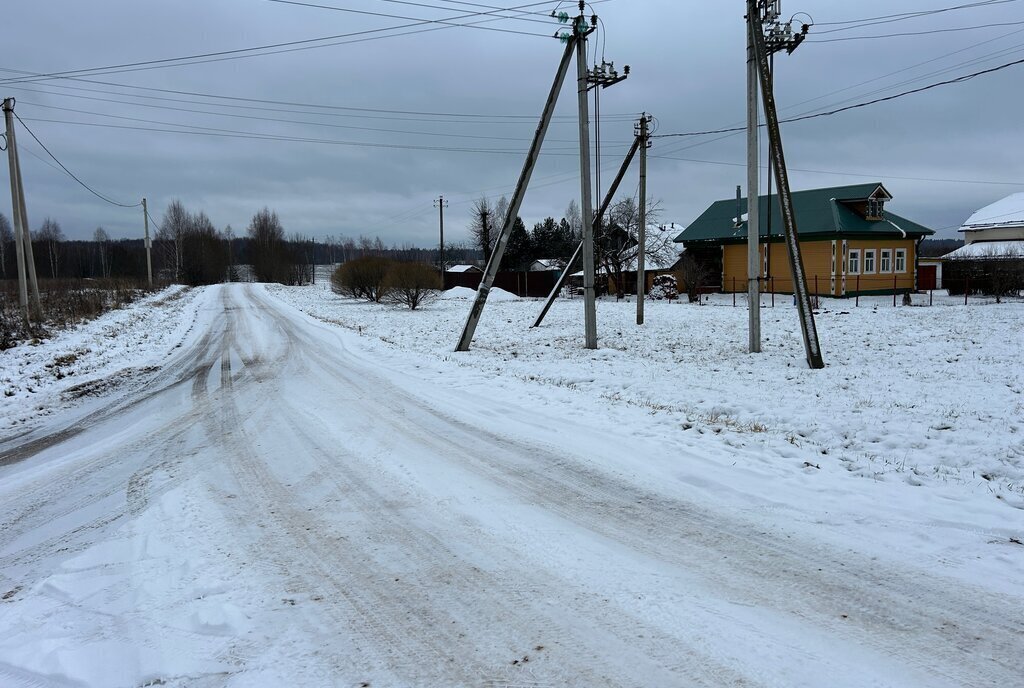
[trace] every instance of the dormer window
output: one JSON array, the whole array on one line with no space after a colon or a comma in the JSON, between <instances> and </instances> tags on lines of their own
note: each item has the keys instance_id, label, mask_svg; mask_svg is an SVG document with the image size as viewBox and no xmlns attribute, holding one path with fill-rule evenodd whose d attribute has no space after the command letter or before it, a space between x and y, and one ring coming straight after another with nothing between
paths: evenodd
<instances>
[{"instance_id":1,"label":"dormer window","mask_svg":"<svg viewBox=\"0 0 1024 688\"><path fill-rule=\"evenodd\" d=\"M880 220L884 219L884 203L885 199L881 198L869 198L867 201L867 206L865 216L867 220Z\"/></svg>"}]
</instances>

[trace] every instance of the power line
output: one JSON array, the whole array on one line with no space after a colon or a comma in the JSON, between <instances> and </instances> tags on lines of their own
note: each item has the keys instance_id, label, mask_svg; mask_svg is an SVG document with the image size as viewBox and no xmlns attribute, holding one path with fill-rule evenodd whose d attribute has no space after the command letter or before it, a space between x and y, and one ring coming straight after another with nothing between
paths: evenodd
<instances>
[{"instance_id":1,"label":"power line","mask_svg":"<svg viewBox=\"0 0 1024 688\"><path fill-rule=\"evenodd\" d=\"M320 109L316 112L285 108L260 108L265 111L305 115L436 123L479 124L534 124L536 115L491 115L479 113L444 113L329 105L272 100L143 87L111 83L110 86L130 88L205 98L217 98L248 103L292 105L299 108ZM34 83L35 89L19 85L12 87L27 92L80 98L148 107L154 106L128 101L77 96L57 92L35 90L40 88L60 88L78 92L99 93L132 98L217 107L251 110L249 105L201 102L188 99L120 93L103 89L90 89L59 84L47 84L41 87ZM374 115L339 113L334 110L374 113L393 113L405 115L422 115L425 117L389 117ZM608 120L633 120L632 112L604 116ZM575 122L575 117L563 116L563 120ZM456 119L432 119L432 117L447 117ZM88 80L88 83L109 83Z\"/></svg>"},{"instance_id":2,"label":"power line","mask_svg":"<svg viewBox=\"0 0 1024 688\"><path fill-rule=\"evenodd\" d=\"M1015 21L962 27L928 30L924 31L869 35L816 40L812 39L808 39L804 42L811 43L829 43L862 40L869 40L882 39L896 37L905 37L957 32L1009 26L1015 26L1024 24L1024 21Z\"/></svg>"},{"instance_id":3,"label":"power line","mask_svg":"<svg viewBox=\"0 0 1024 688\"><path fill-rule=\"evenodd\" d=\"M384 13L305 2L297 0L266 0L274 3L337 11L354 14L413 21L418 23L437 24L447 26L455 26L522 35L549 38L552 34L544 34L494 27L476 26L469 24L460 24L449 20L429 19ZM494 15L494 12L478 12L477 15ZM501 15L497 18L508 19L514 18ZM525 21L539 21L541 20L528 19ZM456 19L460 17L452 17Z\"/></svg>"},{"instance_id":4,"label":"power line","mask_svg":"<svg viewBox=\"0 0 1024 688\"><path fill-rule=\"evenodd\" d=\"M926 178L906 176L897 176L889 174L869 174L865 173L788 167L789 170L804 173L869 178L875 180L882 178L886 179L943 183L986 185L1017 186L1024 187L1024 181L1016 182L1006 182L990 180L962 179L934 178ZM746 168L746 163L676 157L667 155L648 155L653 158L693 163ZM768 165L761 165L760 169L769 169Z\"/></svg>"},{"instance_id":5,"label":"power line","mask_svg":"<svg viewBox=\"0 0 1024 688\"><path fill-rule=\"evenodd\" d=\"M1021 59L952 79L934 83L929 85L895 94L822 112L783 119L779 123L790 123L830 116L851 110L865 107L933 89L939 87L959 83L987 74L995 72L1024 63L1024 59ZM696 136L744 131L746 127L732 127L722 129L693 132L662 134L654 135L653 138L689 137Z\"/></svg>"},{"instance_id":6,"label":"power line","mask_svg":"<svg viewBox=\"0 0 1024 688\"><path fill-rule=\"evenodd\" d=\"M958 54L1022 33L1024 29L1018 29L999 36L976 43L966 47L925 60L867 80L788 105L784 110L792 110L800 106L891 77ZM860 98L868 97L877 93L911 84L931 76L938 76L962 67L970 66L994 57L1004 57L1018 51L1022 46L999 50L934 71L861 94ZM737 135L740 131L732 131L713 139L671 150L668 152L678 152L720 141ZM852 97L821 107L833 107L856 99ZM815 108L799 114L808 114L822 108ZM732 127L738 125L742 122L728 125Z\"/></svg>"},{"instance_id":7,"label":"power line","mask_svg":"<svg viewBox=\"0 0 1024 688\"><path fill-rule=\"evenodd\" d=\"M29 121L115 129L156 132L257 140L278 141L371 148L430 151L522 155L526 152L522 149L504 149L470 148L365 142L269 134L208 127L201 127L197 125L185 125L124 117L117 118L161 125L160 127L149 127L109 124L42 118L29 118ZM187 127L180 129L161 128L166 126Z\"/></svg>"},{"instance_id":8,"label":"power line","mask_svg":"<svg viewBox=\"0 0 1024 688\"><path fill-rule=\"evenodd\" d=\"M981 1L931 10L916 11L851 20L828 22L815 22L814 26L846 26L846 28L834 29L820 33L830 33L883 23L889 23L965 9L1009 3L1018 0L985 0Z\"/></svg>"},{"instance_id":9,"label":"power line","mask_svg":"<svg viewBox=\"0 0 1024 688\"><path fill-rule=\"evenodd\" d=\"M407 24L352 32L323 37L189 55L177 57L123 63L98 67L69 70L39 74L27 79L14 79L0 80L0 83L21 83L64 78L74 75L98 75L187 65L264 55L325 47L340 44L325 42L428 25L437 23L437 20L420 20ZM460 27L480 28L479 24L500 20L500 17L462 24L450 24L454 20L481 16L484 12L475 12L448 18L447 25L426 29L426 31ZM546 2L534 2L512 7L506 11L514 11L546 4ZM373 38L385 38L408 34L404 33L387 36L373 36ZM344 43L361 42L367 38L357 41L345 41Z\"/></svg>"},{"instance_id":10,"label":"power line","mask_svg":"<svg viewBox=\"0 0 1024 688\"><path fill-rule=\"evenodd\" d=\"M120 207L127 208L133 208L141 206L141 202L134 204L126 204L120 203L109 198L98 192L84 182L67 168L41 141L18 114L12 111L12 113L24 127L36 142L66 173L80 185L94 195L107 203Z\"/></svg>"},{"instance_id":11,"label":"power line","mask_svg":"<svg viewBox=\"0 0 1024 688\"><path fill-rule=\"evenodd\" d=\"M386 13L375 12L293 0L266 0L269 2L345 12L356 14L389 18L445 24L456 26L464 26L459 24L453 24L448 20L432 20L415 17L410 17ZM500 19L511 19L524 22L539 23L551 26L551 19L538 19L531 16L507 16L498 12L510 11L499 7L490 7L482 5L476 5L480 7L488 7L491 11L480 12L481 15L490 15ZM458 12L459 10L423 3L410 2L395 0L383 0L393 3L426 8L449 12ZM538 34L522 32L526 35L548 36L551 34ZM540 13L523 13L530 15L538 15ZM482 27L490 29L492 27Z\"/></svg>"},{"instance_id":12,"label":"power line","mask_svg":"<svg viewBox=\"0 0 1024 688\"><path fill-rule=\"evenodd\" d=\"M518 137L488 136L477 135L367 127L259 116L201 110L155 105L125 103L127 104L174 111L250 120L265 121L288 124L385 133L390 133L463 139L522 142L527 144L529 139ZM170 126L189 127L203 129L207 128L198 125L156 121L107 113L22 101L23 105L88 115ZM549 139L554 143L575 143L574 139ZM108 99L90 98L94 100L107 101Z\"/></svg>"}]
</instances>

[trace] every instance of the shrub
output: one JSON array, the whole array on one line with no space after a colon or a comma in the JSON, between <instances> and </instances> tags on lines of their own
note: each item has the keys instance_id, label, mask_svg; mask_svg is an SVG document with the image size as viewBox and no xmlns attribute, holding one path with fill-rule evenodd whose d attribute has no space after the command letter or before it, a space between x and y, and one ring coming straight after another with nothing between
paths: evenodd
<instances>
[{"instance_id":1,"label":"shrub","mask_svg":"<svg viewBox=\"0 0 1024 688\"><path fill-rule=\"evenodd\" d=\"M667 275L660 275L654 278L650 294L653 299L660 300L664 299L673 300L678 298L678 290L676 278L674 276L666 274Z\"/></svg>"},{"instance_id":2,"label":"shrub","mask_svg":"<svg viewBox=\"0 0 1024 688\"><path fill-rule=\"evenodd\" d=\"M405 306L413 310L437 297L441 289L441 279L438 270L424 263L398 262L392 264L386 275L385 284L385 297L388 302Z\"/></svg>"},{"instance_id":3,"label":"shrub","mask_svg":"<svg viewBox=\"0 0 1024 688\"><path fill-rule=\"evenodd\" d=\"M380 302L385 296L387 289L385 283L389 270L393 264L391 260L376 256L364 256L344 263L335 270L331 277L332 290L337 293L355 298L364 298L371 301Z\"/></svg>"}]
</instances>

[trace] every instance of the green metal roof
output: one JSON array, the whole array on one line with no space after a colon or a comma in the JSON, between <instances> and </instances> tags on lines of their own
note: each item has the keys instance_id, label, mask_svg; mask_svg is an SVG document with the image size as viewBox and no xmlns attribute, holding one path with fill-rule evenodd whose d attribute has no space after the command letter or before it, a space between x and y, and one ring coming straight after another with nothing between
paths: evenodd
<instances>
[{"instance_id":1,"label":"green metal roof","mask_svg":"<svg viewBox=\"0 0 1024 688\"><path fill-rule=\"evenodd\" d=\"M887 197L891 197L881 183L863 184L797 191L792 194L799 236L803 238L825 238L829 236L872 236L896 238L906 235L914 238L934 234L932 230L885 210L883 220L868 220L843 202L864 201L880 189ZM717 201L675 238L675 242L731 243L745 241L747 236L747 200L733 198ZM770 196L759 196L760 234L767 236L769 204L771 211L770 229L772 238L781 238L784 233L777 195ZM737 207L744 221L736 227Z\"/></svg>"}]
</instances>

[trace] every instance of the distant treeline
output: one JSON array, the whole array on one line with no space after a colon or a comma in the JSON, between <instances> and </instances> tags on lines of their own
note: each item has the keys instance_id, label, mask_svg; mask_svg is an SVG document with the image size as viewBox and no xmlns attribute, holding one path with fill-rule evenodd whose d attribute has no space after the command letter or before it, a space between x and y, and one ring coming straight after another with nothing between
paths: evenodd
<instances>
[{"instance_id":1,"label":"distant treeline","mask_svg":"<svg viewBox=\"0 0 1024 688\"><path fill-rule=\"evenodd\" d=\"M963 246L965 242L961 239L924 239L921 244L919 255L923 257L940 257L949 253Z\"/></svg>"},{"instance_id":2,"label":"distant treeline","mask_svg":"<svg viewBox=\"0 0 1024 688\"><path fill-rule=\"evenodd\" d=\"M231 226L218 230L203 212L189 212L179 200L170 204L161 221L151 226L153 274L156 281L162 283L176 282L195 285L246 279L302 285L312 279L312 265L341 263L365 256L377 256L405 262L439 263L439 250L418 248L409 244L388 247L378 238L330 237L316 240L297 234L287 235L276 213L265 207L254 215L243 236L236 236ZM34 262L39 279L85 279L124 278L145 280L147 275L146 251L143 238L112 240L101 226L96 229L91 240L68 240L56 220L47 217L41 226L32 231ZM17 279L17 268L13 233L9 219L0 212L0 279ZM445 263L474 261L481 258L481 252L460 244L446 244Z\"/></svg>"}]
</instances>

